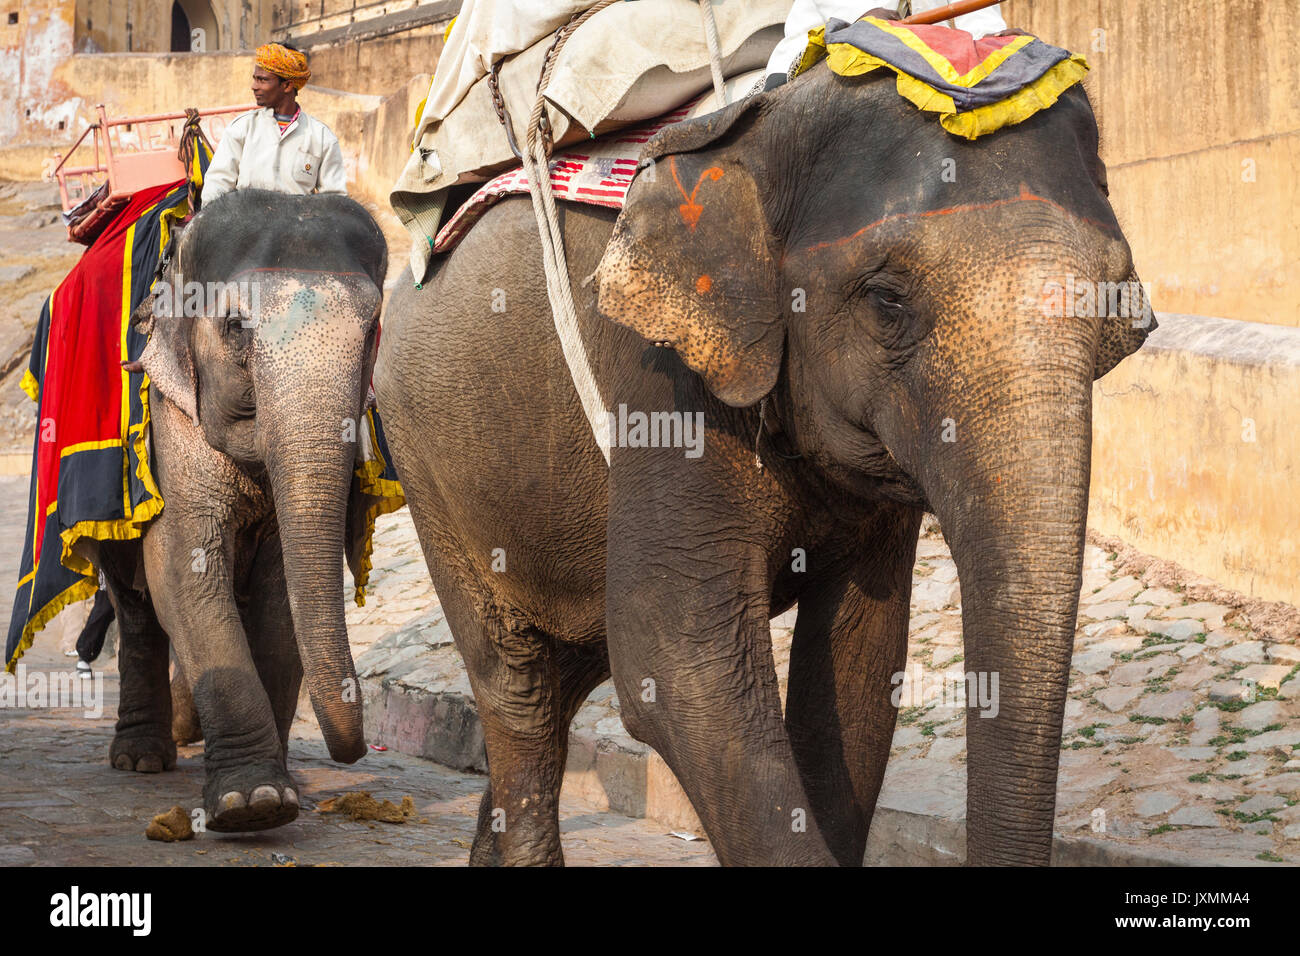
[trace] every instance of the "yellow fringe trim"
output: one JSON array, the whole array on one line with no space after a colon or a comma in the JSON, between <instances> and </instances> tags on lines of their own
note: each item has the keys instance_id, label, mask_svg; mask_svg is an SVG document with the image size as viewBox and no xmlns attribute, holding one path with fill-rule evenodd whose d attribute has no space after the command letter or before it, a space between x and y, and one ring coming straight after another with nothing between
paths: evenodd
<instances>
[{"instance_id":1,"label":"yellow fringe trim","mask_svg":"<svg viewBox=\"0 0 1300 956\"><path fill-rule=\"evenodd\" d=\"M405 498L399 482L380 477L388 466L380 450L372 412L368 411L366 418L371 437L371 445L377 457L372 460L362 462L355 467L361 492L377 499L366 511L367 528L360 571L355 580L354 600L357 606L365 606L365 589L372 567L373 535L377 517L394 512L405 505Z\"/></svg>"},{"instance_id":2,"label":"yellow fringe trim","mask_svg":"<svg viewBox=\"0 0 1300 956\"><path fill-rule=\"evenodd\" d=\"M39 382L28 368L25 372L19 384L21 389L26 393L33 402L38 401L39 393Z\"/></svg>"},{"instance_id":3,"label":"yellow fringe trim","mask_svg":"<svg viewBox=\"0 0 1300 956\"><path fill-rule=\"evenodd\" d=\"M838 75L851 76L864 75L882 67L895 72L897 92L920 110L939 113L940 125L950 133L972 140L1010 125L1014 125L1053 105L1063 92L1083 79L1090 68L1084 56L1075 54L1055 65L1037 79L1001 101L963 112L958 111L952 97L883 60L845 43L825 44L824 27L810 31L808 46L796 72L801 74L823 58L827 58L829 68ZM995 54L973 71L958 77L950 67L940 72L953 74L949 81L963 85L972 85L985 77L1009 55L1028 44L1013 42L997 52L1004 55L990 66ZM917 49L930 62L932 57ZM1030 41L1033 37L1021 37L1016 39ZM915 50L916 44L904 39Z\"/></svg>"},{"instance_id":4,"label":"yellow fringe trim","mask_svg":"<svg viewBox=\"0 0 1300 956\"><path fill-rule=\"evenodd\" d=\"M60 593L28 621L13 657L6 663L6 673L15 673L17 662L30 647L34 640L35 633L41 630L68 605L93 597L98 589L98 582L96 578L82 578Z\"/></svg>"}]
</instances>

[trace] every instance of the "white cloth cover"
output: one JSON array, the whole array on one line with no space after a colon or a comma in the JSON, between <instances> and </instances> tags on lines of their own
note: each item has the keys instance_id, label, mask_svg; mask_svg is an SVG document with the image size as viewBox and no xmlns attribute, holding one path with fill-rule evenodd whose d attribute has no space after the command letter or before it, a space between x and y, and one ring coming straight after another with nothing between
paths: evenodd
<instances>
[{"instance_id":1,"label":"white cloth cover","mask_svg":"<svg viewBox=\"0 0 1300 956\"><path fill-rule=\"evenodd\" d=\"M417 126L444 119L478 80L487 75L494 63L503 57L526 49L564 24L575 14L591 6L591 0L464 0L439 59L429 95Z\"/></svg>"},{"instance_id":2,"label":"white cloth cover","mask_svg":"<svg viewBox=\"0 0 1300 956\"><path fill-rule=\"evenodd\" d=\"M415 134L414 147L389 199L413 238L412 267L417 279L424 274L440 222L445 188L458 183L482 182L516 163L493 107L486 76L493 57L535 35L532 45L505 56L499 75L501 93L521 150L524 145L529 114L535 102L539 72L555 30L569 20L573 5L529 7L526 15L515 10L515 0L472 0L462 9L478 18L468 27L458 19L451 30ZM662 114L712 88L708 52L698 0L638 0L610 5L588 19L557 56L544 96L556 148ZM713 0L724 77L763 67L780 36L790 0ZM498 36L490 28L497 15L520 17Z\"/></svg>"}]
</instances>

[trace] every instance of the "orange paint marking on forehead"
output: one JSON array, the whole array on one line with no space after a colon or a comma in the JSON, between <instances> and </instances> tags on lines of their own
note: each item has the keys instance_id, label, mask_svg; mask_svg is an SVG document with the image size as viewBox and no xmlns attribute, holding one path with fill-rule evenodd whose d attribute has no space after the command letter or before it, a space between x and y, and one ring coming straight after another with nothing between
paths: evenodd
<instances>
[{"instance_id":1,"label":"orange paint marking on forehead","mask_svg":"<svg viewBox=\"0 0 1300 956\"><path fill-rule=\"evenodd\" d=\"M924 219L966 212L984 211L1025 202L1043 203L1083 223L1094 226L1121 239L1123 235L1114 225L1078 215L1055 201L1033 194L1023 182L1016 197L983 203L962 204L923 212L910 212L891 214L865 226L847 236L814 244L803 251L813 253L850 242L868 232L889 223L912 219Z\"/></svg>"},{"instance_id":2,"label":"orange paint marking on forehead","mask_svg":"<svg viewBox=\"0 0 1300 956\"><path fill-rule=\"evenodd\" d=\"M684 223L690 231L694 232L704 207L695 201L700 187L706 177L715 182L723 177L724 171L716 166L707 167L700 175L691 193L688 195L678 175L676 164L676 156L669 156L669 162L670 172L679 191L686 202L679 206L679 212Z\"/></svg>"},{"instance_id":3,"label":"orange paint marking on forehead","mask_svg":"<svg viewBox=\"0 0 1300 956\"><path fill-rule=\"evenodd\" d=\"M696 291L700 294L706 294L711 290L712 284L711 276L706 273L699 276L696 283Z\"/></svg>"}]
</instances>

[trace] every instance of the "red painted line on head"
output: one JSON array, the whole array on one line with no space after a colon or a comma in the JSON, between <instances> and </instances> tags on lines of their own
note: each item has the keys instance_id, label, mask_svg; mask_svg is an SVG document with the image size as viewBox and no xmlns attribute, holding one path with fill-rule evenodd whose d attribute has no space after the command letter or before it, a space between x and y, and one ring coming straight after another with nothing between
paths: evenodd
<instances>
[{"instance_id":1,"label":"red painted line on head","mask_svg":"<svg viewBox=\"0 0 1300 956\"><path fill-rule=\"evenodd\" d=\"M1033 194L1022 184L1020 194L1016 197L984 203L958 205L928 211L891 214L861 228L850 235L838 239L822 242L808 247L803 251L810 253L849 242L869 231L891 222L909 219L922 219L965 212L984 211L1021 202L1042 202L1081 222L1098 227L1104 231L1121 238L1122 234L1111 224L1080 216L1052 200Z\"/></svg>"}]
</instances>

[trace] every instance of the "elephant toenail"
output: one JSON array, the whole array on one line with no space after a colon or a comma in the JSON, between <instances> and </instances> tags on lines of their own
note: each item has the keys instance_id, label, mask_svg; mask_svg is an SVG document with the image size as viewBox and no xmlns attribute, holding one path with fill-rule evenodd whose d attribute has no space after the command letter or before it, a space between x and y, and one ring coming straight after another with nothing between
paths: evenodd
<instances>
[{"instance_id":1,"label":"elephant toenail","mask_svg":"<svg viewBox=\"0 0 1300 956\"><path fill-rule=\"evenodd\" d=\"M287 806L297 807L299 804L298 796L293 788L285 788L283 795L283 803Z\"/></svg>"},{"instance_id":2,"label":"elephant toenail","mask_svg":"<svg viewBox=\"0 0 1300 956\"><path fill-rule=\"evenodd\" d=\"M152 773L160 773L163 769L163 764L160 756L153 754L150 754L140 757L136 764L135 768L137 772Z\"/></svg>"},{"instance_id":3,"label":"elephant toenail","mask_svg":"<svg viewBox=\"0 0 1300 956\"><path fill-rule=\"evenodd\" d=\"M230 792L221 797L218 808L219 812L241 809L246 806L246 802L242 794L238 792Z\"/></svg>"},{"instance_id":4,"label":"elephant toenail","mask_svg":"<svg viewBox=\"0 0 1300 956\"><path fill-rule=\"evenodd\" d=\"M262 785L255 788L251 793L249 803L254 806L267 804L280 805L280 798L279 793L274 786L266 785Z\"/></svg>"},{"instance_id":5,"label":"elephant toenail","mask_svg":"<svg viewBox=\"0 0 1300 956\"><path fill-rule=\"evenodd\" d=\"M113 760L113 765L117 770L129 771L133 769L133 763L130 757L124 754L120 754Z\"/></svg>"}]
</instances>

